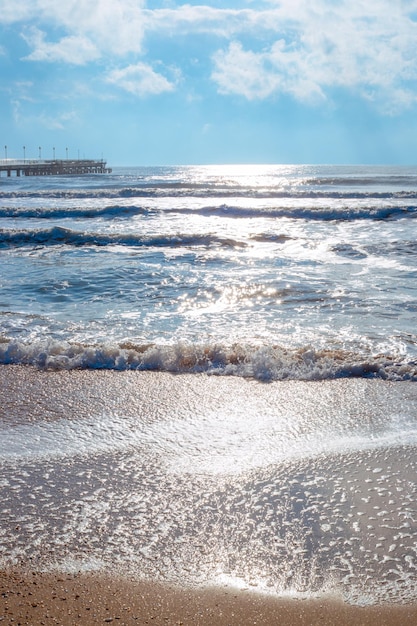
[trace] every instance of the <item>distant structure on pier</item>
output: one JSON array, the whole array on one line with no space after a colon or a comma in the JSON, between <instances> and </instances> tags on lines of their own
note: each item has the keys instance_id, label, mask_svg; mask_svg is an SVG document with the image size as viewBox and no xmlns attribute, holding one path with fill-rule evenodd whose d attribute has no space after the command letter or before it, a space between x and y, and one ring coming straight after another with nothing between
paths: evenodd
<instances>
[{"instance_id":1,"label":"distant structure on pier","mask_svg":"<svg viewBox=\"0 0 417 626\"><path fill-rule=\"evenodd\" d=\"M106 163L103 159L99 160L84 159L70 160L25 160L21 161L14 159L5 159L0 161L0 177L3 171L7 173L7 177L14 175L18 177L23 176L39 176L72 175L77 176L87 174L102 174L111 173L112 169L107 167Z\"/></svg>"}]
</instances>

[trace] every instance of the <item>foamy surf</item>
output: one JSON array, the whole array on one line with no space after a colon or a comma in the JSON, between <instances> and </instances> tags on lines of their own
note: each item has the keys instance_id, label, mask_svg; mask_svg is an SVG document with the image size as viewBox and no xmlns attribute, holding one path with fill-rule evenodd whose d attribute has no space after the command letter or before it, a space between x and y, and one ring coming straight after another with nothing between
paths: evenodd
<instances>
[{"instance_id":1,"label":"foamy surf","mask_svg":"<svg viewBox=\"0 0 417 626\"><path fill-rule=\"evenodd\" d=\"M417 381L417 362L407 360L402 356L359 354L338 350L315 350L311 347L288 349L279 346L211 345L197 345L182 343L171 345L135 345L129 342L121 345L94 345L72 344L50 340L32 344L4 340L0 345L0 364L30 365L47 370L96 369L154 371L181 373L203 373L222 376L236 376L266 381L271 380L324 380L342 378L376 378L395 381Z\"/></svg>"}]
</instances>

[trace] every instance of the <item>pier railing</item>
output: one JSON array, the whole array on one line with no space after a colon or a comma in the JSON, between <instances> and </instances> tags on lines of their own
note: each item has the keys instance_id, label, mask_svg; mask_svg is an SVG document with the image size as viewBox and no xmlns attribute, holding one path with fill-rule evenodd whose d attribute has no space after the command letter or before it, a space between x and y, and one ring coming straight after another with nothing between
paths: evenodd
<instances>
[{"instance_id":1,"label":"pier railing","mask_svg":"<svg viewBox=\"0 0 417 626\"><path fill-rule=\"evenodd\" d=\"M55 159L51 160L31 159L17 160L19 159L0 159L0 177L2 172L6 172L6 174L9 178L13 174L18 177L21 176L62 175L77 175L98 173L99 174L111 173L111 168L108 168L106 163L103 159L99 160L87 159Z\"/></svg>"}]
</instances>

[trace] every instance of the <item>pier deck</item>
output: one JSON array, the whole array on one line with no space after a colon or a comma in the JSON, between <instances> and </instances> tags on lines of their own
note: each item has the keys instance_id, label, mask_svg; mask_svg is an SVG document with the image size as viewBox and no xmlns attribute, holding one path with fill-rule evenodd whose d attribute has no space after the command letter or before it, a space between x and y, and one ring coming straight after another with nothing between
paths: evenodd
<instances>
[{"instance_id":1,"label":"pier deck","mask_svg":"<svg viewBox=\"0 0 417 626\"><path fill-rule=\"evenodd\" d=\"M106 161L102 160L83 159L71 160L26 160L22 161L11 159L0 160L0 177L4 171L9 178L13 174L18 177L23 176L77 175L90 174L102 174L111 173L112 170L106 166Z\"/></svg>"}]
</instances>

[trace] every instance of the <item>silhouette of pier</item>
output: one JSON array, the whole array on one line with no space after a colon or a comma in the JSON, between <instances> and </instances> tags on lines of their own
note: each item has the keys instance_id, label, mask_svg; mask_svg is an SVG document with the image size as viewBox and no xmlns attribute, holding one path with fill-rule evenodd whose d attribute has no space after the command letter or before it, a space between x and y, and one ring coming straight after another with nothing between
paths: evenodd
<instances>
[{"instance_id":1,"label":"silhouette of pier","mask_svg":"<svg viewBox=\"0 0 417 626\"><path fill-rule=\"evenodd\" d=\"M0 161L0 177L2 176L2 172L6 172L7 177L14 175L18 177L23 176L46 176L67 175L102 174L111 173L112 169L107 167L106 161L102 160L82 159L72 160L66 159L58 160L28 160L4 159Z\"/></svg>"}]
</instances>

